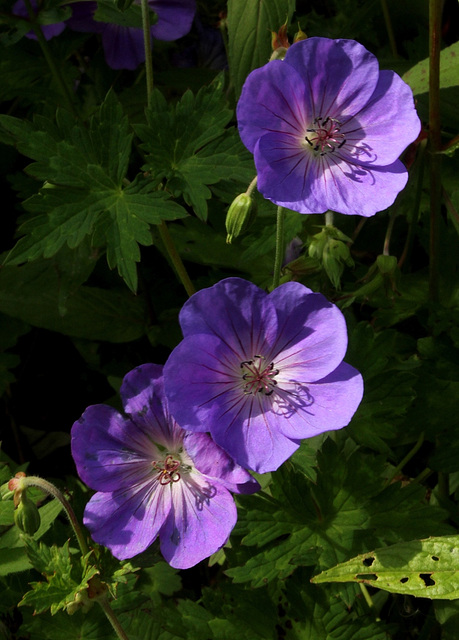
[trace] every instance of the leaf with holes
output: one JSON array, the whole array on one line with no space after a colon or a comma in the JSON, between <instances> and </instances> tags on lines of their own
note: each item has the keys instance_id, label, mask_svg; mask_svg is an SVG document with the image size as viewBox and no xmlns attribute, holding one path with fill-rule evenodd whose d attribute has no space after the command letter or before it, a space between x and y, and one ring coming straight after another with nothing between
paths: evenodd
<instances>
[{"instance_id":1,"label":"leaf with holes","mask_svg":"<svg viewBox=\"0 0 459 640\"><path fill-rule=\"evenodd\" d=\"M459 536L444 536L399 543L357 556L317 575L311 581L317 584L328 582L361 582L394 593L434 599L446 599L451 600L459 598Z\"/></svg>"}]
</instances>

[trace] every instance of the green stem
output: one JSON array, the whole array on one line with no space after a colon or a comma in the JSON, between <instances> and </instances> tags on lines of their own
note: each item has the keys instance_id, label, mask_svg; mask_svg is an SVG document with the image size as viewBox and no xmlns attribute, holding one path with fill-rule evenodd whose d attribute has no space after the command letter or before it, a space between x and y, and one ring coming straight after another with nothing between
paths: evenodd
<instances>
[{"instance_id":1,"label":"green stem","mask_svg":"<svg viewBox=\"0 0 459 640\"><path fill-rule=\"evenodd\" d=\"M183 263L177 251L165 222L163 221L157 226L162 241L176 271L177 276L184 287L188 295L189 296L193 295L196 291Z\"/></svg>"},{"instance_id":2,"label":"green stem","mask_svg":"<svg viewBox=\"0 0 459 640\"><path fill-rule=\"evenodd\" d=\"M397 208L395 206L391 213L384 241L383 250L383 255L387 256L391 254L389 250L390 246L390 241L394 226L395 220L398 214Z\"/></svg>"},{"instance_id":3,"label":"green stem","mask_svg":"<svg viewBox=\"0 0 459 640\"><path fill-rule=\"evenodd\" d=\"M255 177L251 182L248 187L246 191L246 193L248 196L252 196L252 194L255 189L257 184L258 176L255 176Z\"/></svg>"},{"instance_id":4,"label":"green stem","mask_svg":"<svg viewBox=\"0 0 459 640\"><path fill-rule=\"evenodd\" d=\"M49 482L41 478L34 476L27 476L21 479L21 486L25 487L30 486L38 487L58 500L62 505L68 517L78 542L82 555L84 556L90 553L84 536L74 512L70 504L59 489Z\"/></svg>"},{"instance_id":5,"label":"green stem","mask_svg":"<svg viewBox=\"0 0 459 640\"><path fill-rule=\"evenodd\" d=\"M325 225L328 226L333 226L334 218L334 212L332 211L327 211L325 214Z\"/></svg>"},{"instance_id":6,"label":"green stem","mask_svg":"<svg viewBox=\"0 0 459 640\"><path fill-rule=\"evenodd\" d=\"M387 479L385 484L388 485L398 474L404 467L414 456L423 444L424 440L424 431L419 436L417 441L413 447L397 466L396 466L391 475L390 478Z\"/></svg>"},{"instance_id":7,"label":"green stem","mask_svg":"<svg viewBox=\"0 0 459 640\"><path fill-rule=\"evenodd\" d=\"M441 150L440 110L440 97L439 93L440 73L441 23L441 17L443 0L429 0L429 41L430 47L429 70L429 134L431 169L430 180L430 239L429 286L429 295L432 302L438 301L439 295L438 291L439 273L439 230L441 211L441 154L437 153Z\"/></svg>"},{"instance_id":8,"label":"green stem","mask_svg":"<svg viewBox=\"0 0 459 640\"><path fill-rule=\"evenodd\" d=\"M116 615L110 605L108 600L106 596L98 599L98 601L116 634L120 640L130 640L126 634L120 624Z\"/></svg>"},{"instance_id":9,"label":"green stem","mask_svg":"<svg viewBox=\"0 0 459 640\"><path fill-rule=\"evenodd\" d=\"M174 266L177 275L189 297L196 292L180 257L176 249L166 224L163 220L158 226L159 233L165 248ZM148 0L141 0L142 18L144 41L147 96L148 106L150 106L153 89L153 69L151 49L150 21Z\"/></svg>"},{"instance_id":10,"label":"green stem","mask_svg":"<svg viewBox=\"0 0 459 640\"><path fill-rule=\"evenodd\" d=\"M374 617L377 622L381 620L380 619L376 614L376 609L367 588L365 584L359 582L359 586L361 590L363 596L370 610L374 615Z\"/></svg>"},{"instance_id":11,"label":"green stem","mask_svg":"<svg viewBox=\"0 0 459 640\"><path fill-rule=\"evenodd\" d=\"M277 210L276 240L275 258L274 267L273 283L272 288L274 289L278 287L280 282L280 275L284 250L284 230L285 210L283 207L279 206Z\"/></svg>"},{"instance_id":12,"label":"green stem","mask_svg":"<svg viewBox=\"0 0 459 640\"><path fill-rule=\"evenodd\" d=\"M21 487L33 486L41 489L55 498L61 503L68 517L78 542L82 556L86 556L89 551L86 541L72 507L60 490L51 483L41 478L34 476L26 476L20 479ZM120 640L129 640L128 636L126 635L109 603L106 594L97 599L111 625Z\"/></svg>"},{"instance_id":13,"label":"green stem","mask_svg":"<svg viewBox=\"0 0 459 640\"><path fill-rule=\"evenodd\" d=\"M397 58L398 57L398 53L393 29L389 11L387 3L387 0L381 0L381 4L385 23L391 49L392 55Z\"/></svg>"},{"instance_id":14,"label":"green stem","mask_svg":"<svg viewBox=\"0 0 459 640\"><path fill-rule=\"evenodd\" d=\"M154 84L153 83L153 66L152 62L151 39L150 21L148 0L141 0L142 22L143 28L145 59L146 82L147 88L147 102L150 107L151 98Z\"/></svg>"},{"instance_id":15,"label":"green stem","mask_svg":"<svg viewBox=\"0 0 459 640\"><path fill-rule=\"evenodd\" d=\"M67 104L67 106L75 117L79 117L73 101L74 98L67 85L58 66L57 66L51 53L50 48L36 19L36 15L31 4L30 0L25 0L25 5L28 12L32 28L36 36L39 45L50 70L54 80Z\"/></svg>"}]
</instances>

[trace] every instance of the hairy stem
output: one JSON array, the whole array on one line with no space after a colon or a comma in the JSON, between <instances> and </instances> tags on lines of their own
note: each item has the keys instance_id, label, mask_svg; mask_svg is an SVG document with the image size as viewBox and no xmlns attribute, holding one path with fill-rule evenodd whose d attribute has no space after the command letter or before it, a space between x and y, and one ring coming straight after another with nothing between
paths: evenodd
<instances>
[{"instance_id":1,"label":"hairy stem","mask_svg":"<svg viewBox=\"0 0 459 640\"><path fill-rule=\"evenodd\" d=\"M21 479L21 484L23 487L32 486L38 487L58 500L62 505L68 517L78 542L81 552L83 556L87 555L89 551L86 541L78 521L72 507L61 491L51 483L39 477L33 476L27 476Z\"/></svg>"},{"instance_id":2,"label":"hairy stem","mask_svg":"<svg viewBox=\"0 0 459 640\"><path fill-rule=\"evenodd\" d=\"M86 556L89 551L85 538L72 507L61 491L51 483L39 477L33 476L26 476L20 479L21 487L33 486L41 489L55 498L61 503L71 524L79 545L82 556ZM97 600L120 640L129 640L110 605L106 595L97 598Z\"/></svg>"},{"instance_id":3,"label":"hairy stem","mask_svg":"<svg viewBox=\"0 0 459 640\"><path fill-rule=\"evenodd\" d=\"M31 4L30 0L24 0L34 34L36 35L38 43L54 80L62 95L66 103L66 105L75 117L79 117L74 104L74 99L64 79L60 69L56 64L50 50L50 48L36 19L36 15Z\"/></svg>"},{"instance_id":4,"label":"hairy stem","mask_svg":"<svg viewBox=\"0 0 459 640\"><path fill-rule=\"evenodd\" d=\"M120 624L116 615L110 605L106 595L98 600L99 603L116 634L120 640L130 640L126 634Z\"/></svg>"},{"instance_id":5,"label":"hairy stem","mask_svg":"<svg viewBox=\"0 0 459 640\"><path fill-rule=\"evenodd\" d=\"M430 301L437 302L439 295L438 291L439 271L438 261L439 257L439 229L441 210L441 157L439 153L441 146L440 113L440 97L439 93L440 73L441 23L441 19L443 0L429 0L429 44L430 48L429 69L429 139L431 171L430 176L430 236L429 291Z\"/></svg>"},{"instance_id":6,"label":"hairy stem","mask_svg":"<svg viewBox=\"0 0 459 640\"><path fill-rule=\"evenodd\" d=\"M152 62L151 39L149 9L148 0L141 0L142 20L144 41L145 61L146 80L147 90L147 101L150 107L151 97L153 89L153 66Z\"/></svg>"},{"instance_id":7,"label":"hairy stem","mask_svg":"<svg viewBox=\"0 0 459 640\"><path fill-rule=\"evenodd\" d=\"M283 207L279 206L277 210L276 240L274 271L272 288L274 289L279 286L281 269L284 250L284 230L285 210Z\"/></svg>"}]
</instances>

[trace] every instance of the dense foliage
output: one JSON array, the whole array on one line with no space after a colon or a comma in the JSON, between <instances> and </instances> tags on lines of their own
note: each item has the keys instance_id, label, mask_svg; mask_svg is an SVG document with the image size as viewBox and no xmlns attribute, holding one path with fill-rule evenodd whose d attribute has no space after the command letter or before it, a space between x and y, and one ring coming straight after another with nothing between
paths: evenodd
<instances>
[{"instance_id":1,"label":"dense foliage","mask_svg":"<svg viewBox=\"0 0 459 640\"><path fill-rule=\"evenodd\" d=\"M456 639L459 614L459 332L459 7L456 0L329 0L215 0L133 1L0 0L0 158L2 191L0 293L1 494L0 511L0 634L14 640L101 640L116 637L143 640L310 640ZM290 148L305 161L305 183L296 183L297 161L285 156L294 127L310 103L303 101L305 87L313 86L311 104L326 95L331 107L316 115ZM380 154L376 168L353 152L365 138ZM327 176L348 161L364 169L329 185ZM334 55L335 40L357 41L344 47L355 64L351 72ZM232 376L221 394L208 394L209 384L220 384L228 369ZM369 95L349 96L347 78L367 88ZM124 499L134 485L136 498L120 511L109 500ZM317 365L315 378L301 373L309 357ZM143 521L136 510L156 490ZM354 128L333 110L362 119ZM329 82L326 60L340 71ZM123 547L126 530L133 536L131 547ZM290 103L295 117L284 126ZM365 76L355 70L365 58ZM311 347L310 332L321 338ZM300 76L305 59L309 75Z\"/></svg>"}]
</instances>

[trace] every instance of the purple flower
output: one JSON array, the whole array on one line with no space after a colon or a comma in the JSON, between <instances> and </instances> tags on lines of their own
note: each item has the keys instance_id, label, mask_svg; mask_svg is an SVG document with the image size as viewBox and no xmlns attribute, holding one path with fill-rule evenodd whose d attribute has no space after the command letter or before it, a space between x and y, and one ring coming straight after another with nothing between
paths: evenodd
<instances>
[{"instance_id":1,"label":"purple flower","mask_svg":"<svg viewBox=\"0 0 459 640\"><path fill-rule=\"evenodd\" d=\"M122 69L135 70L145 59L143 33L142 29L99 22L92 19L98 4L91 2L82 2L73 5L73 15L69 22L69 26L76 31L100 33L107 64L114 69ZM196 0L149 0L149 7L157 13L158 20L151 28L151 36L159 40L169 41L177 39L185 35L190 31L196 9Z\"/></svg>"},{"instance_id":2,"label":"purple flower","mask_svg":"<svg viewBox=\"0 0 459 640\"><path fill-rule=\"evenodd\" d=\"M237 278L229 278L193 295L182 308L179 319L185 339L173 350L164 368L165 389L172 415L187 429L196 432L209 431L215 441L241 465L261 473L277 469L298 447L300 440L330 430L338 429L348 424L362 398L363 386L361 375L354 368L342 362L347 346L346 324L341 312L323 296L295 282L283 284L268 295L250 282Z\"/></svg>"},{"instance_id":3,"label":"purple flower","mask_svg":"<svg viewBox=\"0 0 459 640\"><path fill-rule=\"evenodd\" d=\"M46 40L49 40L63 32L66 26L65 22L57 22L59 23L39 25ZM29 19L29 14L25 4L24 0L17 0L12 9L12 13L22 18ZM30 39L37 40L37 37L32 29L24 35ZM31 0L31 5L34 11L37 12L37 0Z\"/></svg>"},{"instance_id":4,"label":"purple flower","mask_svg":"<svg viewBox=\"0 0 459 640\"><path fill-rule=\"evenodd\" d=\"M162 555L173 567L182 569L190 567L212 554L225 544L237 520L236 507L229 491L251 493L259 489L258 483L205 434L186 433L170 416L163 391L162 366L146 364L127 374L120 390L127 418L110 407L103 405L90 406L72 428L72 453L81 479L97 492L86 505L84 521L95 541L108 547L118 559L130 558L143 551L159 536Z\"/></svg>"},{"instance_id":5,"label":"purple flower","mask_svg":"<svg viewBox=\"0 0 459 640\"><path fill-rule=\"evenodd\" d=\"M390 206L407 181L407 172L403 164L397 159L408 144L415 140L420 130L420 122L415 110L411 89L393 71L380 71L377 59L360 44L351 40L335 40L314 37L298 42L290 47L283 61L275 60L251 73L244 84L237 109L238 126L243 143L253 153L258 175L258 188L264 197L279 205L303 213L321 213L329 209L346 214L370 216Z\"/></svg>"}]
</instances>

